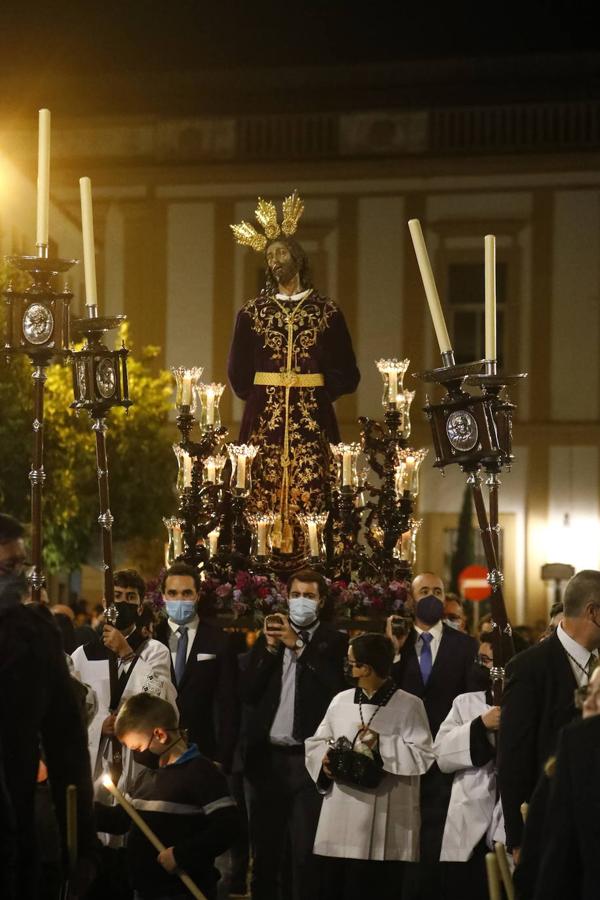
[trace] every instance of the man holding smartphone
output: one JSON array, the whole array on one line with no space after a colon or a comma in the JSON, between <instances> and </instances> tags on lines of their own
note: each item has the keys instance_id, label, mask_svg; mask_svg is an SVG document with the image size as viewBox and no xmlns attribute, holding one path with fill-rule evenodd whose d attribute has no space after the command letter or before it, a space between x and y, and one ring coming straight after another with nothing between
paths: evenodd
<instances>
[{"instance_id":1,"label":"man holding smartphone","mask_svg":"<svg viewBox=\"0 0 600 900\"><path fill-rule=\"evenodd\" d=\"M305 569L293 574L288 583L288 614L275 614L266 618L263 632L252 649L242 683L242 697L250 709L245 750L245 774L250 790L250 824L254 854L252 900L297 900L313 897L315 884L312 851L321 805L321 798L305 768L304 740L315 733L333 697L344 688L344 661L347 650L347 637L321 619L328 590L324 578L316 571Z\"/></svg>"}]
</instances>

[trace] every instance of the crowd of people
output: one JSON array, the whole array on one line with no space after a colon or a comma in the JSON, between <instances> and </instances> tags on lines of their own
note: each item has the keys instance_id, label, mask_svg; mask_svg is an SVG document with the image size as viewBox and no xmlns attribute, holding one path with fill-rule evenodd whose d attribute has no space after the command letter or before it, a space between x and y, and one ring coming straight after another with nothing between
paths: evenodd
<instances>
[{"instance_id":1,"label":"crowd of people","mask_svg":"<svg viewBox=\"0 0 600 900\"><path fill-rule=\"evenodd\" d=\"M600 572L585 570L572 577L542 636L530 646L516 634L517 653L509 663L501 706L491 701L492 621L487 617L470 636L460 599L446 595L442 578L427 570L415 575L404 614L387 619L385 634L366 632L349 637L331 621L326 581L319 572L305 568L289 578L287 611L268 616L252 644L242 632L227 632L207 620L199 603L199 571L177 562L163 574L163 611L145 602L146 584L135 570L114 573L116 619L102 615L89 624L76 621L71 608L32 603L24 573L26 558L23 528L13 518L0 514L0 821L2 825L0 895L8 900L64 897L170 900L191 896L185 881L191 879L207 899L248 896L256 900L396 900L488 898L485 857L496 841L507 847L520 900L567 897L589 900L597 895L596 761L600 723ZM77 790L77 862L73 857L74 836L67 826L66 795L69 784ZM159 852L116 796L117 789L162 842Z\"/></svg>"}]
</instances>

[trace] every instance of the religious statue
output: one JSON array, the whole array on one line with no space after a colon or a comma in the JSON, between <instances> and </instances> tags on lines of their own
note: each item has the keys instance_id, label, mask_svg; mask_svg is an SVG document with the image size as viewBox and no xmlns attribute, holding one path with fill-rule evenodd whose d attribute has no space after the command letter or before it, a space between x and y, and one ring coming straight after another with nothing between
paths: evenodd
<instances>
[{"instance_id":1,"label":"religious statue","mask_svg":"<svg viewBox=\"0 0 600 900\"><path fill-rule=\"evenodd\" d=\"M332 474L331 444L340 440L333 404L338 397L355 391L360 379L351 340L343 314L334 301L320 295L312 283L306 252L293 236L305 207L295 191L282 202L283 218L280 226L275 205L259 198L255 216L264 233L259 232L247 222L231 226L237 241L266 256L266 282L258 296L248 301L238 313L229 357L228 376L235 394L245 402L239 440L259 447L253 470L253 492L250 505L256 510L275 513L277 517L272 534L274 548L286 554L302 551L301 531L296 514L325 511Z\"/></svg>"}]
</instances>

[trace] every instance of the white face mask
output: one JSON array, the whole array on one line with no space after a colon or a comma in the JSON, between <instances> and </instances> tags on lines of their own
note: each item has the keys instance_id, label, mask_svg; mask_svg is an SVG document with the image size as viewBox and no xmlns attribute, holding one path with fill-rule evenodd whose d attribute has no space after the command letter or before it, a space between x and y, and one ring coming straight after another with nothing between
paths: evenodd
<instances>
[{"instance_id":1,"label":"white face mask","mask_svg":"<svg viewBox=\"0 0 600 900\"><path fill-rule=\"evenodd\" d=\"M289 599L289 609L290 619L294 625L301 628L309 626L315 623L318 617L319 602L303 595Z\"/></svg>"},{"instance_id":2,"label":"white face mask","mask_svg":"<svg viewBox=\"0 0 600 900\"><path fill-rule=\"evenodd\" d=\"M444 623L455 630L460 631L462 630L462 624L461 620L451 619L443 619Z\"/></svg>"}]
</instances>

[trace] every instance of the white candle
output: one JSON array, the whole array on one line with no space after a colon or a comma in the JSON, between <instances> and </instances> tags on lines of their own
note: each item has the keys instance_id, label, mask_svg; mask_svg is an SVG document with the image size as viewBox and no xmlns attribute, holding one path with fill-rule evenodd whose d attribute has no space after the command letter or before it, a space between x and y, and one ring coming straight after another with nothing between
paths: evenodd
<instances>
[{"instance_id":1,"label":"white candle","mask_svg":"<svg viewBox=\"0 0 600 900\"><path fill-rule=\"evenodd\" d=\"M405 484L405 489L412 492L414 488L415 458L411 456L406 457L404 478Z\"/></svg>"},{"instance_id":2,"label":"white candle","mask_svg":"<svg viewBox=\"0 0 600 900\"><path fill-rule=\"evenodd\" d=\"M441 353L450 352L452 349L434 277L419 220L413 219L408 223L430 311L437 339Z\"/></svg>"},{"instance_id":3,"label":"white candle","mask_svg":"<svg viewBox=\"0 0 600 900\"><path fill-rule=\"evenodd\" d=\"M316 522L312 521L308 521L308 531L310 554L313 557L319 557L319 552L318 541L317 526Z\"/></svg>"},{"instance_id":4,"label":"white candle","mask_svg":"<svg viewBox=\"0 0 600 900\"><path fill-rule=\"evenodd\" d=\"M404 561L410 561L411 534L410 530L403 533L401 539L401 559Z\"/></svg>"},{"instance_id":5,"label":"white candle","mask_svg":"<svg viewBox=\"0 0 600 900\"><path fill-rule=\"evenodd\" d=\"M389 403L396 405L397 400L398 388L398 381L397 372L394 368L388 372L389 382Z\"/></svg>"},{"instance_id":6,"label":"white candle","mask_svg":"<svg viewBox=\"0 0 600 900\"><path fill-rule=\"evenodd\" d=\"M51 115L49 109L40 109L39 113L38 154L37 197L37 234L36 241L37 245L48 245L49 195L50 161L50 137Z\"/></svg>"},{"instance_id":7,"label":"white candle","mask_svg":"<svg viewBox=\"0 0 600 900\"><path fill-rule=\"evenodd\" d=\"M486 235L484 240L485 250L485 359L496 361L497 357L496 334L496 240L494 235Z\"/></svg>"},{"instance_id":8,"label":"white candle","mask_svg":"<svg viewBox=\"0 0 600 900\"><path fill-rule=\"evenodd\" d=\"M164 845L129 801L125 798L121 792L114 784L109 776L104 776L103 781L104 785L128 814L136 826L153 845L159 853L163 852L166 848ZM192 895L198 900L206 900L205 896L199 889L195 883L185 872L178 868L176 871L181 880L186 886Z\"/></svg>"},{"instance_id":9,"label":"white candle","mask_svg":"<svg viewBox=\"0 0 600 900\"><path fill-rule=\"evenodd\" d=\"M210 483L216 483L216 467L214 462L206 462L206 481Z\"/></svg>"},{"instance_id":10,"label":"white candle","mask_svg":"<svg viewBox=\"0 0 600 900\"><path fill-rule=\"evenodd\" d=\"M181 401L183 406L190 406L192 393L191 382L192 381L191 374L187 373L183 376Z\"/></svg>"},{"instance_id":11,"label":"white candle","mask_svg":"<svg viewBox=\"0 0 600 900\"><path fill-rule=\"evenodd\" d=\"M267 534L268 526L266 522L258 522L257 529L257 552L258 556L267 556Z\"/></svg>"},{"instance_id":12,"label":"white candle","mask_svg":"<svg viewBox=\"0 0 600 900\"><path fill-rule=\"evenodd\" d=\"M210 532L208 536L209 540L209 554L211 558L216 555L218 551L218 542L220 534L220 529L217 528Z\"/></svg>"},{"instance_id":13,"label":"white candle","mask_svg":"<svg viewBox=\"0 0 600 900\"><path fill-rule=\"evenodd\" d=\"M186 488L191 487L192 481L192 459L188 453L183 453L183 487Z\"/></svg>"},{"instance_id":14,"label":"white candle","mask_svg":"<svg viewBox=\"0 0 600 900\"><path fill-rule=\"evenodd\" d=\"M241 454L237 456L237 459L236 488L245 489L246 485L246 459L245 455Z\"/></svg>"},{"instance_id":15,"label":"white candle","mask_svg":"<svg viewBox=\"0 0 600 900\"><path fill-rule=\"evenodd\" d=\"M208 388L206 392L206 420L208 425L214 425L214 418L215 414L214 403L215 397L214 392L212 388Z\"/></svg>"},{"instance_id":16,"label":"white candle","mask_svg":"<svg viewBox=\"0 0 600 900\"><path fill-rule=\"evenodd\" d=\"M89 177L82 177L79 182L80 188L83 246L86 306L97 306L97 292L95 258L95 251L91 181Z\"/></svg>"},{"instance_id":17,"label":"white candle","mask_svg":"<svg viewBox=\"0 0 600 900\"><path fill-rule=\"evenodd\" d=\"M182 533L180 527L177 526L173 528L173 546L174 556L177 557L183 552L183 546Z\"/></svg>"},{"instance_id":18,"label":"white candle","mask_svg":"<svg viewBox=\"0 0 600 900\"><path fill-rule=\"evenodd\" d=\"M352 486L352 453L349 451L343 451L342 476L342 486Z\"/></svg>"}]
</instances>

